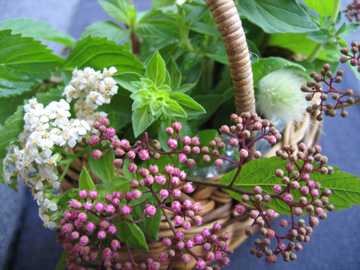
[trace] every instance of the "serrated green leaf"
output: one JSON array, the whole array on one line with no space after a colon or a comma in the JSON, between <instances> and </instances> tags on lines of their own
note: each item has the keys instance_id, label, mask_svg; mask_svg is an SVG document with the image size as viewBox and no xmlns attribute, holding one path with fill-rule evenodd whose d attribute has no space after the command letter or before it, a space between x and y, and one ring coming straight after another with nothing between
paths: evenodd
<instances>
[{"instance_id":1,"label":"serrated green leaf","mask_svg":"<svg viewBox=\"0 0 360 270\"><path fill-rule=\"evenodd\" d=\"M8 97L14 95L18 95L31 90L31 87L36 83L49 76L51 71L63 60L59 57L52 54L50 50L40 43L40 41L36 41L29 37L21 37L20 34L12 35L10 30L0 31L0 97Z\"/></svg>"},{"instance_id":2,"label":"serrated green leaf","mask_svg":"<svg viewBox=\"0 0 360 270\"><path fill-rule=\"evenodd\" d=\"M317 182L321 182L321 189L330 188L332 192L331 196L329 198L329 203L334 205L336 210L348 208L354 205L360 205L360 181L358 176L354 175L344 172L340 172L337 167L334 174L330 175L322 175L321 173L315 172L310 174L311 179Z\"/></svg>"},{"instance_id":3,"label":"serrated green leaf","mask_svg":"<svg viewBox=\"0 0 360 270\"><path fill-rule=\"evenodd\" d=\"M118 21L130 25L132 22L132 17L136 16L136 7L132 5L130 1L126 0L98 0L99 5L103 8L103 10L109 14L112 17Z\"/></svg>"},{"instance_id":4,"label":"serrated green leaf","mask_svg":"<svg viewBox=\"0 0 360 270\"><path fill-rule=\"evenodd\" d=\"M118 73L113 75L114 80L121 86L125 89L131 92L134 92L138 90L139 89L130 82L135 81L140 81L140 77L141 79L142 77L139 73L131 72L125 72L121 73Z\"/></svg>"},{"instance_id":5,"label":"serrated green leaf","mask_svg":"<svg viewBox=\"0 0 360 270\"><path fill-rule=\"evenodd\" d=\"M262 78L268 74L279 69L288 68L295 68L300 71L305 72L306 72L306 69L300 65L296 63L290 61L283 58L277 57L270 57L268 58L264 58L260 59L254 63L252 65L253 74L253 78L254 84L255 84L260 81L261 77Z\"/></svg>"},{"instance_id":6,"label":"serrated green leaf","mask_svg":"<svg viewBox=\"0 0 360 270\"><path fill-rule=\"evenodd\" d=\"M114 151L110 150L104 155L100 158L98 159L94 159L90 154L88 160L89 160L89 164L91 169L98 178L104 183L111 186L115 171L114 166L112 163L115 158L115 156Z\"/></svg>"},{"instance_id":7,"label":"serrated green leaf","mask_svg":"<svg viewBox=\"0 0 360 270\"><path fill-rule=\"evenodd\" d=\"M82 190L88 190L86 191L96 190L95 185L86 167L83 167L79 178L79 189Z\"/></svg>"},{"instance_id":8,"label":"serrated green leaf","mask_svg":"<svg viewBox=\"0 0 360 270\"><path fill-rule=\"evenodd\" d=\"M360 25L360 23L350 23L352 24L347 23L343 23L343 24L338 30L336 33L336 36L345 36L349 35L353 33L357 30Z\"/></svg>"},{"instance_id":9,"label":"serrated green leaf","mask_svg":"<svg viewBox=\"0 0 360 270\"><path fill-rule=\"evenodd\" d=\"M303 2L309 6L309 8L319 14L320 17L324 17L329 16L332 14L336 0L304 0Z\"/></svg>"},{"instance_id":10,"label":"serrated green leaf","mask_svg":"<svg viewBox=\"0 0 360 270\"><path fill-rule=\"evenodd\" d=\"M217 42L213 44L212 44L207 48L204 54L205 55L210 58L216 61L225 65L228 65L228 59L227 55L223 42Z\"/></svg>"},{"instance_id":11,"label":"serrated green leaf","mask_svg":"<svg viewBox=\"0 0 360 270\"><path fill-rule=\"evenodd\" d=\"M29 18L12 18L14 19L9 19L5 21L0 22L0 30L11 29L13 34L20 34L24 37L32 37L36 39L52 41L71 47L75 46L75 39L69 35L61 32L55 29L50 25L44 22L40 21L35 21Z\"/></svg>"},{"instance_id":12,"label":"serrated green leaf","mask_svg":"<svg viewBox=\"0 0 360 270\"><path fill-rule=\"evenodd\" d=\"M176 101L185 111L188 116L194 116L206 113L205 109L197 102L194 99L187 95L182 93L176 92L172 93L170 93L170 98Z\"/></svg>"},{"instance_id":13,"label":"serrated green leaf","mask_svg":"<svg viewBox=\"0 0 360 270\"><path fill-rule=\"evenodd\" d=\"M179 70L175 61L172 57L167 66L167 69L169 73L169 75L171 79L171 89L172 91L176 91L179 87L181 83L182 79L182 76L180 70Z\"/></svg>"},{"instance_id":14,"label":"serrated green leaf","mask_svg":"<svg viewBox=\"0 0 360 270\"><path fill-rule=\"evenodd\" d=\"M168 6L175 5L176 1L177 0L154 0L150 1L152 2L152 8L156 9L157 8L167 7Z\"/></svg>"},{"instance_id":15,"label":"serrated green leaf","mask_svg":"<svg viewBox=\"0 0 360 270\"><path fill-rule=\"evenodd\" d=\"M80 39L86 38L87 36L100 37L104 37L111 41L118 43L127 39L130 35L130 31L131 30L122 28L121 26L111 21L98 21L85 28L80 37Z\"/></svg>"},{"instance_id":16,"label":"serrated green leaf","mask_svg":"<svg viewBox=\"0 0 360 270\"><path fill-rule=\"evenodd\" d=\"M175 100L169 99L170 100L166 101L165 112L166 115L172 117L180 117L184 118L188 116L187 115L185 111Z\"/></svg>"},{"instance_id":17,"label":"serrated green leaf","mask_svg":"<svg viewBox=\"0 0 360 270\"><path fill-rule=\"evenodd\" d=\"M145 77L153 81L156 86L158 87L162 85L165 79L166 73L166 67L164 61L158 51L156 51L151 58L147 64L145 72Z\"/></svg>"},{"instance_id":18,"label":"serrated green leaf","mask_svg":"<svg viewBox=\"0 0 360 270\"><path fill-rule=\"evenodd\" d=\"M124 183L129 182L129 180L127 178L123 177L114 177L112 183L113 186L115 186L119 184L123 184Z\"/></svg>"},{"instance_id":19,"label":"serrated green leaf","mask_svg":"<svg viewBox=\"0 0 360 270\"><path fill-rule=\"evenodd\" d=\"M326 28L320 28L319 30L312 32L308 33L307 36L309 39L313 40L318 43L326 43L330 38L330 31Z\"/></svg>"},{"instance_id":20,"label":"serrated green leaf","mask_svg":"<svg viewBox=\"0 0 360 270\"><path fill-rule=\"evenodd\" d=\"M79 69L89 66L97 70L101 70L105 67L114 66L119 73L124 72L135 72L143 75L143 65L136 59L134 55L129 52L121 45L116 44L115 42L106 40L105 38L93 37L87 37L79 42L72 51L62 65L62 68L73 70L76 66Z\"/></svg>"},{"instance_id":21,"label":"serrated green leaf","mask_svg":"<svg viewBox=\"0 0 360 270\"><path fill-rule=\"evenodd\" d=\"M114 224L117 228L117 230L116 234L122 242L123 242L129 246L139 249L143 250L148 251L148 248L146 240L143 231L136 224L123 221Z\"/></svg>"},{"instance_id":22,"label":"serrated green leaf","mask_svg":"<svg viewBox=\"0 0 360 270\"><path fill-rule=\"evenodd\" d=\"M62 255L59 261L56 266L56 270L61 270L66 269L68 265L67 264L66 258L67 258L69 251L70 250L64 250L62 253Z\"/></svg>"},{"instance_id":23,"label":"serrated green leaf","mask_svg":"<svg viewBox=\"0 0 360 270\"><path fill-rule=\"evenodd\" d=\"M149 104L145 104L135 109L134 113L133 111L132 119L133 129L135 138L137 137L145 131L155 120L151 113Z\"/></svg>"},{"instance_id":24,"label":"serrated green leaf","mask_svg":"<svg viewBox=\"0 0 360 270\"><path fill-rule=\"evenodd\" d=\"M192 24L190 28L193 31L202 34L213 36L221 36L219 31L216 28L209 25L205 23L201 22L197 22L193 24Z\"/></svg>"},{"instance_id":25,"label":"serrated green leaf","mask_svg":"<svg viewBox=\"0 0 360 270\"><path fill-rule=\"evenodd\" d=\"M263 29L266 33L305 33L317 30L318 27L312 21L308 15L298 4L295 0L255 0L251 1L245 0L237 0L238 5L240 10L247 18L249 20Z\"/></svg>"}]
</instances>

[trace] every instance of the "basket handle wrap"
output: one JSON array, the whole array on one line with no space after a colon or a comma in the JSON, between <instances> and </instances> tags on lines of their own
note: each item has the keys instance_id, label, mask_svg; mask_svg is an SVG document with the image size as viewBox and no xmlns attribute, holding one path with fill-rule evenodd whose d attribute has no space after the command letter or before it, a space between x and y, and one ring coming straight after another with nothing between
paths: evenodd
<instances>
[{"instance_id":1,"label":"basket handle wrap","mask_svg":"<svg viewBox=\"0 0 360 270\"><path fill-rule=\"evenodd\" d=\"M238 12L233 0L205 0L205 1L211 12L215 20L218 29L221 33L227 54L231 73L232 82L234 87L236 111L238 115L242 112L255 112L255 100L253 82L253 77L249 52L244 31L242 25Z\"/></svg>"}]
</instances>

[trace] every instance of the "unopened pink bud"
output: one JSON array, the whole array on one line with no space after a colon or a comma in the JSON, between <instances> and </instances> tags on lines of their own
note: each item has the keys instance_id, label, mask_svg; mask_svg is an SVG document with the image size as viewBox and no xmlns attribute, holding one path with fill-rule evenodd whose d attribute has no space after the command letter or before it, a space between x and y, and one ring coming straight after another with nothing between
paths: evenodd
<instances>
[{"instance_id":1,"label":"unopened pink bud","mask_svg":"<svg viewBox=\"0 0 360 270\"><path fill-rule=\"evenodd\" d=\"M128 165L128 169L130 173L132 173L137 171L137 165L135 163L131 163Z\"/></svg>"},{"instance_id":2,"label":"unopened pink bud","mask_svg":"<svg viewBox=\"0 0 360 270\"><path fill-rule=\"evenodd\" d=\"M104 205L102 205L104 204L99 202L95 204L95 210L98 212L103 212L105 209Z\"/></svg>"},{"instance_id":3,"label":"unopened pink bud","mask_svg":"<svg viewBox=\"0 0 360 270\"><path fill-rule=\"evenodd\" d=\"M194 242L193 241L189 239L190 240L187 240L185 244L187 248L193 248L194 246Z\"/></svg>"},{"instance_id":4,"label":"unopened pink bud","mask_svg":"<svg viewBox=\"0 0 360 270\"><path fill-rule=\"evenodd\" d=\"M106 117L105 117L101 119L100 118L100 123L103 125L108 126L110 124L110 120Z\"/></svg>"},{"instance_id":5,"label":"unopened pink bud","mask_svg":"<svg viewBox=\"0 0 360 270\"><path fill-rule=\"evenodd\" d=\"M83 213L79 213L78 218L82 221L86 221L87 219L87 214L82 212Z\"/></svg>"},{"instance_id":6,"label":"unopened pink bud","mask_svg":"<svg viewBox=\"0 0 360 270\"><path fill-rule=\"evenodd\" d=\"M95 191L89 191L89 197L91 200L95 200L98 198L98 194L97 191L93 190Z\"/></svg>"},{"instance_id":7,"label":"unopened pink bud","mask_svg":"<svg viewBox=\"0 0 360 270\"><path fill-rule=\"evenodd\" d=\"M236 212L237 212L241 214L245 213L246 209L244 205L238 204L238 206L237 204L235 208Z\"/></svg>"},{"instance_id":8,"label":"unopened pink bud","mask_svg":"<svg viewBox=\"0 0 360 270\"><path fill-rule=\"evenodd\" d=\"M128 140L124 139L123 138L120 142L120 147L125 150L129 150L130 148L130 142Z\"/></svg>"},{"instance_id":9,"label":"unopened pink bud","mask_svg":"<svg viewBox=\"0 0 360 270\"><path fill-rule=\"evenodd\" d=\"M90 202L86 202L84 205L84 209L88 211L92 210L93 204Z\"/></svg>"},{"instance_id":10,"label":"unopened pink bud","mask_svg":"<svg viewBox=\"0 0 360 270\"><path fill-rule=\"evenodd\" d=\"M277 141L276 137L272 135L268 137L268 142L271 144L275 144Z\"/></svg>"},{"instance_id":11,"label":"unopened pink bud","mask_svg":"<svg viewBox=\"0 0 360 270\"><path fill-rule=\"evenodd\" d=\"M71 238L74 240L77 240L79 237L79 232L75 231L74 230L71 234Z\"/></svg>"},{"instance_id":12,"label":"unopened pink bud","mask_svg":"<svg viewBox=\"0 0 360 270\"><path fill-rule=\"evenodd\" d=\"M181 225L184 221L183 217L179 216L175 216L174 218L174 222L176 226L177 226Z\"/></svg>"},{"instance_id":13,"label":"unopened pink bud","mask_svg":"<svg viewBox=\"0 0 360 270\"><path fill-rule=\"evenodd\" d=\"M178 133L180 132L182 128L182 124L179 122L175 122L172 124L172 128Z\"/></svg>"},{"instance_id":14,"label":"unopened pink bud","mask_svg":"<svg viewBox=\"0 0 360 270\"><path fill-rule=\"evenodd\" d=\"M184 189L186 193L190 193L194 192L195 189L194 188L191 182L187 182L184 186Z\"/></svg>"},{"instance_id":15,"label":"unopened pink bud","mask_svg":"<svg viewBox=\"0 0 360 270\"><path fill-rule=\"evenodd\" d=\"M181 203L178 201L175 201L171 202L171 208L176 211L179 212L181 209Z\"/></svg>"},{"instance_id":16,"label":"unopened pink bud","mask_svg":"<svg viewBox=\"0 0 360 270\"><path fill-rule=\"evenodd\" d=\"M188 159L186 163L187 167L191 169L192 168L196 165L196 163L194 159Z\"/></svg>"},{"instance_id":17,"label":"unopened pink bud","mask_svg":"<svg viewBox=\"0 0 360 270\"><path fill-rule=\"evenodd\" d=\"M194 146L199 146L200 144L199 138L196 136L191 139L191 144Z\"/></svg>"},{"instance_id":18,"label":"unopened pink bud","mask_svg":"<svg viewBox=\"0 0 360 270\"><path fill-rule=\"evenodd\" d=\"M139 153L139 158L142 160L148 160L150 158L149 153L148 151L144 149L145 150L141 150Z\"/></svg>"},{"instance_id":19,"label":"unopened pink bud","mask_svg":"<svg viewBox=\"0 0 360 270\"><path fill-rule=\"evenodd\" d=\"M184 236L184 233L181 231L177 231L175 235L175 238L178 240L182 240Z\"/></svg>"},{"instance_id":20,"label":"unopened pink bud","mask_svg":"<svg viewBox=\"0 0 360 270\"><path fill-rule=\"evenodd\" d=\"M186 162L187 160L187 156L184 154L180 154L178 158L179 162L182 163Z\"/></svg>"},{"instance_id":21,"label":"unopened pink bud","mask_svg":"<svg viewBox=\"0 0 360 270\"><path fill-rule=\"evenodd\" d=\"M183 254L181 258L183 262L188 263L189 262L191 258L189 254Z\"/></svg>"},{"instance_id":22,"label":"unopened pink bud","mask_svg":"<svg viewBox=\"0 0 360 270\"><path fill-rule=\"evenodd\" d=\"M88 222L86 225L86 230L89 232L91 232L95 230L96 228L96 224L95 226L94 222Z\"/></svg>"},{"instance_id":23,"label":"unopened pink bud","mask_svg":"<svg viewBox=\"0 0 360 270\"><path fill-rule=\"evenodd\" d=\"M166 177L163 175L159 175L155 177L155 182L159 185L164 185L166 182Z\"/></svg>"},{"instance_id":24,"label":"unopened pink bud","mask_svg":"<svg viewBox=\"0 0 360 270\"><path fill-rule=\"evenodd\" d=\"M111 223L108 227L108 232L110 235L114 235L115 234L117 230L116 226L115 226L112 224Z\"/></svg>"},{"instance_id":25,"label":"unopened pink bud","mask_svg":"<svg viewBox=\"0 0 360 270\"><path fill-rule=\"evenodd\" d=\"M194 223L199 226L203 224L203 218L200 216L196 216L194 219Z\"/></svg>"},{"instance_id":26,"label":"unopened pink bud","mask_svg":"<svg viewBox=\"0 0 360 270\"><path fill-rule=\"evenodd\" d=\"M174 171L174 167L171 165L166 165L164 169L166 174L171 175L172 175L172 174Z\"/></svg>"},{"instance_id":27,"label":"unopened pink bud","mask_svg":"<svg viewBox=\"0 0 360 270\"><path fill-rule=\"evenodd\" d=\"M181 191L179 189L175 189L172 191L172 195L176 198L179 198L181 195Z\"/></svg>"},{"instance_id":28,"label":"unopened pink bud","mask_svg":"<svg viewBox=\"0 0 360 270\"><path fill-rule=\"evenodd\" d=\"M105 209L105 211L109 214L113 214L115 211L115 207L112 205L107 205Z\"/></svg>"},{"instance_id":29,"label":"unopened pink bud","mask_svg":"<svg viewBox=\"0 0 360 270\"><path fill-rule=\"evenodd\" d=\"M106 135L110 138L116 135L116 132L114 128L111 127L106 130Z\"/></svg>"},{"instance_id":30,"label":"unopened pink bud","mask_svg":"<svg viewBox=\"0 0 360 270\"><path fill-rule=\"evenodd\" d=\"M162 189L159 193L159 197L163 199L167 199L169 197L169 193L166 189Z\"/></svg>"},{"instance_id":31,"label":"unopened pink bud","mask_svg":"<svg viewBox=\"0 0 360 270\"><path fill-rule=\"evenodd\" d=\"M216 232L221 230L222 226L217 222L213 225L213 230Z\"/></svg>"},{"instance_id":32,"label":"unopened pink bud","mask_svg":"<svg viewBox=\"0 0 360 270\"><path fill-rule=\"evenodd\" d=\"M274 185L274 188L273 189L275 193L280 193L282 191L282 187L279 185Z\"/></svg>"},{"instance_id":33,"label":"unopened pink bud","mask_svg":"<svg viewBox=\"0 0 360 270\"><path fill-rule=\"evenodd\" d=\"M171 185L175 187L179 185L180 184L180 180L179 177L174 176L170 178L170 183L173 184Z\"/></svg>"},{"instance_id":34,"label":"unopened pink bud","mask_svg":"<svg viewBox=\"0 0 360 270\"><path fill-rule=\"evenodd\" d=\"M172 243L170 238L164 238L162 242L164 246L168 246L167 247L171 246Z\"/></svg>"},{"instance_id":35,"label":"unopened pink bud","mask_svg":"<svg viewBox=\"0 0 360 270\"><path fill-rule=\"evenodd\" d=\"M79 243L84 246L88 244L89 242L89 240L88 236L84 235L80 237Z\"/></svg>"},{"instance_id":36,"label":"unopened pink bud","mask_svg":"<svg viewBox=\"0 0 360 270\"><path fill-rule=\"evenodd\" d=\"M169 139L168 140L167 144L169 148L174 149L176 148L178 144L177 140L171 138Z\"/></svg>"},{"instance_id":37,"label":"unopened pink bud","mask_svg":"<svg viewBox=\"0 0 360 270\"><path fill-rule=\"evenodd\" d=\"M97 235L98 239L102 239L106 238L106 232L104 231L99 231Z\"/></svg>"},{"instance_id":38,"label":"unopened pink bud","mask_svg":"<svg viewBox=\"0 0 360 270\"><path fill-rule=\"evenodd\" d=\"M197 244L202 244L203 240L203 236L199 234L196 234L194 237L194 242Z\"/></svg>"},{"instance_id":39,"label":"unopened pink bud","mask_svg":"<svg viewBox=\"0 0 360 270\"><path fill-rule=\"evenodd\" d=\"M191 138L188 136L184 136L182 140L183 144L186 145L190 145L191 143Z\"/></svg>"},{"instance_id":40,"label":"unopened pink bud","mask_svg":"<svg viewBox=\"0 0 360 270\"><path fill-rule=\"evenodd\" d=\"M165 130L166 134L170 136L172 136L174 131L173 128L169 127L168 126Z\"/></svg>"},{"instance_id":41,"label":"unopened pink bud","mask_svg":"<svg viewBox=\"0 0 360 270\"><path fill-rule=\"evenodd\" d=\"M101 158L102 154L102 152L100 150L96 149L92 151L92 155L94 159L98 159Z\"/></svg>"},{"instance_id":42,"label":"unopened pink bud","mask_svg":"<svg viewBox=\"0 0 360 270\"><path fill-rule=\"evenodd\" d=\"M215 166L219 168L221 168L223 164L223 160L221 159L216 159L215 162Z\"/></svg>"},{"instance_id":43,"label":"unopened pink bud","mask_svg":"<svg viewBox=\"0 0 360 270\"><path fill-rule=\"evenodd\" d=\"M156 212L156 208L152 205L147 205L145 209L145 211L148 217L154 216Z\"/></svg>"},{"instance_id":44,"label":"unopened pink bud","mask_svg":"<svg viewBox=\"0 0 360 270\"><path fill-rule=\"evenodd\" d=\"M111 246L113 250L115 250L119 248L120 248L120 242L118 240L114 239L113 241L112 239Z\"/></svg>"},{"instance_id":45,"label":"unopened pink bud","mask_svg":"<svg viewBox=\"0 0 360 270\"><path fill-rule=\"evenodd\" d=\"M312 197L316 197L319 196L319 190L315 188L311 189L310 193Z\"/></svg>"},{"instance_id":46,"label":"unopened pink bud","mask_svg":"<svg viewBox=\"0 0 360 270\"><path fill-rule=\"evenodd\" d=\"M211 234L210 230L208 228L204 228L206 229L203 229L202 234L204 237L209 237Z\"/></svg>"},{"instance_id":47,"label":"unopened pink bud","mask_svg":"<svg viewBox=\"0 0 360 270\"><path fill-rule=\"evenodd\" d=\"M241 149L239 153L239 156L242 158L247 158L249 156L249 152L245 149Z\"/></svg>"},{"instance_id":48,"label":"unopened pink bud","mask_svg":"<svg viewBox=\"0 0 360 270\"><path fill-rule=\"evenodd\" d=\"M157 165L151 165L150 164L149 169L151 173L152 175L153 173L153 175L158 173L159 171L159 169Z\"/></svg>"},{"instance_id":49,"label":"unopened pink bud","mask_svg":"<svg viewBox=\"0 0 360 270\"><path fill-rule=\"evenodd\" d=\"M196 266L197 264L198 269L203 270L201 269L205 269L206 266L205 261L204 261L200 259L198 260Z\"/></svg>"},{"instance_id":50,"label":"unopened pink bud","mask_svg":"<svg viewBox=\"0 0 360 270\"><path fill-rule=\"evenodd\" d=\"M286 195L285 193L283 197L285 202L291 202L293 200L293 196L289 193L286 193Z\"/></svg>"}]
</instances>

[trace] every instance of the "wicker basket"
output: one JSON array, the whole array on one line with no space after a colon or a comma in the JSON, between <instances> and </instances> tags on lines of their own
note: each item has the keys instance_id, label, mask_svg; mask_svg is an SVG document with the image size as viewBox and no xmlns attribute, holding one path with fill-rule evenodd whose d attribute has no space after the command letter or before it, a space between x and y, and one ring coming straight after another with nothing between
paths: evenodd
<instances>
[{"instance_id":1,"label":"wicker basket","mask_svg":"<svg viewBox=\"0 0 360 270\"><path fill-rule=\"evenodd\" d=\"M255 101L251 65L248 49L245 36L239 16L233 0L205 0L215 20L218 29L221 33L228 57L235 94L235 100L237 112L239 114L246 111L255 112ZM201 232L203 228L209 228L216 222L220 223L223 227L220 233L227 231L230 235L229 246L234 249L238 246L246 239L245 232L245 228L251 224L252 220L244 215L238 215L233 211L235 203L229 195L215 187L207 186L196 186L195 192L189 197L183 194L180 200L190 199L201 203L204 209L199 213L203 218L204 222L202 227L194 226L184 232L186 238L192 238L194 234ZM314 116L306 114L301 122L292 123L288 123L283 133L283 140L272 147L264 156L273 156L277 150L285 144L297 145L300 141L310 145L315 144L319 139L321 131L321 126ZM61 188L62 192L71 188L78 186L78 180L82 167L87 165L87 158L83 157L71 165L66 176L61 183ZM144 261L150 257L157 259L159 254L167 249L159 241L148 240L149 253L139 250L132 249L132 254L135 261L139 262ZM159 239L166 237L172 238L173 234L164 216L163 216L159 232ZM128 255L127 250L122 248L120 251L120 258L124 261L128 261ZM180 259L173 264L172 269L184 269L184 264ZM195 259L187 264L187 268L190 269L195 265ZM207 181L217 181L221 178L221 174L211 179L207 179ZM95 182L100 182L90 170L90 172ZM201 253L202 247L197 247L201 250L194 250L197 254ZM169 211L168 214L171 218L174 214Z\"/></svg>"}]
</instances>

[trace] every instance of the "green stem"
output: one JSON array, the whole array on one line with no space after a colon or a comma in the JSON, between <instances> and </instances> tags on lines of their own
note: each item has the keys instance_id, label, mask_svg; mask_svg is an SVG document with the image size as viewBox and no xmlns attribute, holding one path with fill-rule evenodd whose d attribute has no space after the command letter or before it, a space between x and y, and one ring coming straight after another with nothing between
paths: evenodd
<instances>
[{"instance_id":1,"label":"green stem","mask_svg":"<svg viewBox=\"0 0 360 270\"><path fill-rule=\"evenodd\" d=\"M310 54L307 59L309 62L313 62L316 58L318 54L322 48L324 44L322 43L317 43ZM340 4L341 0L335 0L333 11L330 18L330 23L335 21L338 15L340 7Z\"/></svg>"},{"instance_id":2,"label":"green stem","mask_svg":"<svg viewBox=\"0 0 360 270\"><path fill-rule=\"evenodd\" d=\"M202 59L202 63L203 73L201 77L201 81L202 91L203 94L208 94L212 88L213 76L214 61L210 58L205 56Z\"/></svg>"}]
</instances>

